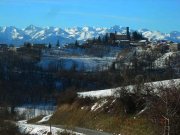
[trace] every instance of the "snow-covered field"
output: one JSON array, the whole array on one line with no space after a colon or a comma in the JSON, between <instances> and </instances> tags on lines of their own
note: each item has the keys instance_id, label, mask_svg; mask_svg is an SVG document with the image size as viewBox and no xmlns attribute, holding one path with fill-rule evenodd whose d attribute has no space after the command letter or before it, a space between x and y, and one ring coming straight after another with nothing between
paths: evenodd
<instances>
[{"instance_id":1,"label":"snow-covered field","mask_svg":"<svg viewBox=\"0 0 180 135\"><path fill-rule=\"evenodd\" d=\"M41 115L52 115L54 112L56 108L56 106L46 105L47 106L43 105L35 105L37 106L29 105L28 106L26 105L24 106L16 107L15 110L17 112L21 115L24 115L26 119L30 119Z\"/></svg>"},{"instance_id":2,"label":"snow-covered field","mask_svg":"<svg viewBox=\"0 0 180 135\"><path fill-rule=\"evenodd\" d=\"M68 70L72 69L75 65L76 66L76 70L80 71L81 70L87 71L104 70L108 69L112 63L116 58L117 57L101 57L103 58L95 57L55 57L51 56L53 57L43 57L39 64L39 66L44 67L42 68L47 69L53 67L57 67Z\"/></svg>"},{"instance_id":3,"label":"snow-covered field","mask_svg":"<svg viewBox=\"0 0 180 135\"><path fill-rule=\"evenodd\" d=\"M112 96L116 96L117 89L118 90L119 90L122 88L120 87L116 88L102 90L98 90L85 92L78 92L78 96L84 98L86 97L99 98ZM159 81L155 82L145 83L145 86L150 87L154 89L154 91L157 91L159 87L163 87L166 88L171 87L172 84L176 86L180 87L180 79L174 79L172 80ZM133 88L135 87L134 85L131 85L124 87L131 92L133 92Z\"/></svg>"},{"instance_id":4,"label":"snow-covered field","mask_svg":"<svg viewBox=\"0 0 180 135\"><path fill-rule=\"evenodd\" d=\"M43 125L27 124L27 122L25 121L20 121L17 123L17 127L18 126L21 133L33 135L47 135L48 133L49 131L50 133L50 127L48 126ZM79 133L68 130L63 129L54 127L51 127L51 129L52 135L58 135L58 133L66 131L70 133L72 133L76 135L84 135L81 133Z\"/></svg>"},{"instance_id":5,"label":"snow-covered field","mask_svg":"<svg viewBox=\"0 0 180 135\"><path fill-rule=\"evenodd\" d=\"M94 47L86 49L76 48L60 48L62 49L52 48L53 49L43 51L42 54L41 61L37 64L44 69L53 68L59 69L70 70L73 68L76 68L76 71L94 71L105 70L109 68L116 59L117 55L123 48L121 47L113 47L109 45L108 47L108 45L104 47Z\"/></svg>"}]
</instances>

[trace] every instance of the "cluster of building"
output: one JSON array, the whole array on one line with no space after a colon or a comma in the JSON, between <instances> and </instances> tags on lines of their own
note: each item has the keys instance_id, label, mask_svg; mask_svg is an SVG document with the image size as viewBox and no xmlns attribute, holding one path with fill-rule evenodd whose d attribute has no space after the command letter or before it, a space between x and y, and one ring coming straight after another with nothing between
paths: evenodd
<instances>
[{"instance_id":1,"label":"cluster of building","mask_svg":"<svg viewBox=\"0 0 180 135\"><path fill-rule=\"evenodd\" d=\"M117 34L116 32L114 33L110 33L109 36L110 37L108 42L111 44L126 46L137 47L141 48L148 47L154 47L168 49L172 51L180 51L180 43L175 43L171 41L163 40L162 40L151 42L146 38L140 39L142 40L137 40L133 39L133 36L131 36L129 31L129 27L126 28L126 33L122 34Z\"/></svg>"},{"instance_id":2,"label":"cluster of building","mask_svg":"<svg viewBox=\"0 0 180 135\"><path fill-rule=\"evenodd\" d=\"M110 33L109 43L112 44L121 45L130 46L128 45L134 46L147 45L148 43L148 39L145 39L145 38L142 40L137 41L133 39L133 38L130 34L129 27L126 27L126 33L122 34L117 34L117 32L113 33Z\"/></svg>"}]
</instances>

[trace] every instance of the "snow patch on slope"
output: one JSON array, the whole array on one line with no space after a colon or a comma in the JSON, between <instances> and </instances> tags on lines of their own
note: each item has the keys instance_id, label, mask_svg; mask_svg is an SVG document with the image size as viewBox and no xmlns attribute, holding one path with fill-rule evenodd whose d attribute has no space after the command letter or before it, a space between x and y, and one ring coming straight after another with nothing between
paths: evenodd
<instances>
[{"instance_id":1,"label":"snow patch on slope","mask_svg":"<svg viewBox=\"0 0 180 135\"><path fill-rule=\"evenodd\" d=\"M97 110L106 104L108 102L105 98L105 100L103 100L99 103L100 102L96 102L91 108L91 111L96 111Z\"/></svg>"},{"instance_id":2,"label":"snow patch on slope","mask_svg":"<svg viewBox=\"0 0 180 135\"><path fill-rule=\"evenodd\" d=\"M164 67L166 65L166 61L170 59L168 58L174 54L173 52L169 52L167 53L166 53L162 56L156 60L155 61L154 63L156 67Z\"/></svg>"},{"instance_id":3,"label":"snow patch on slope","mask_svg":"<svg viewBox=\"0 0 180 135\"><path fill-rule=\"evenodd\" d=\"M49 120L52 116L52 114L50 115L48 115L44 117L39 121L36 123L43 123L49 121Z\"/></svg>"},{"instance_id":4,"label":"snow patch on slope","mask_svg":"<svg viewBox=\"0 0 180 135\"><path fill-rule=\"evenodd\" d=\"M92 91L84 92L79 92L77 93L79 97L83 98L87 97L96 98L100 98L113 96L117 96L116 92L122 88L120 87L116 88L101 90ZM171 87L171 83L174 83L175 86L180 86L180 79L174 79L172 80L159 81L155 82L145 83L145 87L146 86L153 88L155 92L159 90L158 89L159 87L163 87L167 88ZM131 92L133 92L133 88L135 88L135 85L131 85L124 87Z\"/></svg>"}]
</instances>

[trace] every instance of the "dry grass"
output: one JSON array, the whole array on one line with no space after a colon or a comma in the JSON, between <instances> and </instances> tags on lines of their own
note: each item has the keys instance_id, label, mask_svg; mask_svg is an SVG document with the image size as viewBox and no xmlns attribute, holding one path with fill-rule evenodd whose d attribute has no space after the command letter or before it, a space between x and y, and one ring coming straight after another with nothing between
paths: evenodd
<instances>
[{"instance_id":1,"label":"dry grass","mask_svg":"<svg viewBox=\"0 0 180 135\"><path fill-rule=\"evenodd\" d=\"M67 127L71 127L71 128L76 126L79 127L83 127L98 130L102 130L108 132L115 133L119 134L120 133L123 135L157 135L156 128L149 121L144 118L137 118L135 119L131 116L127 116L110 114L103 112L98 112L100 111L93 112L87 109L85 110L81 109L77 103L75 103L71 105L66 104L62 105L61 105L54 115L52 117L50 121L54 124L66 125Z\"/></svg>"}]
</instances>

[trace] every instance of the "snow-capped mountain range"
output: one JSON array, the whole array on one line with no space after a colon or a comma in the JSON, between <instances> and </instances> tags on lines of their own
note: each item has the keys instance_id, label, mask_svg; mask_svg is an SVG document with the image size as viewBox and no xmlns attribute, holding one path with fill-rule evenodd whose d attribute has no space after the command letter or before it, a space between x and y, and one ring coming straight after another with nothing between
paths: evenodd
<instances>
[{"instance_id":1,"label":"snow-capped mountain range","mask_svg":"<svg viewBox=\"0 0 180 135\"><path fill-rule=\"evenodd\" d=\"M18 45L22 45L24 42L39 43L47 43L56 44L58 40L60 41L61 45L63 45L69 43L75 42L75 40L79 40L81 42L91 38L101 36L106 34L107 33L118 31L116 32L121 33L126 33L126 27L121 27L116 25L112 27L108 28L100 27L79 27L67 28L63 29L56 27L44 27L46 28L39 27L32 25L29 26L23 29L20 29L12 26L8 27L0 27L0 44L2 43ZM170 40L176 42L180 42L180 32L178 31L173 31L170 33L162 33L158 31L153 31L146 29L137 30L142 33L144 37L146 37L150 40ZM132 29L130 29L130 31L135 31Z\"/></svg>"}]
</instances>

